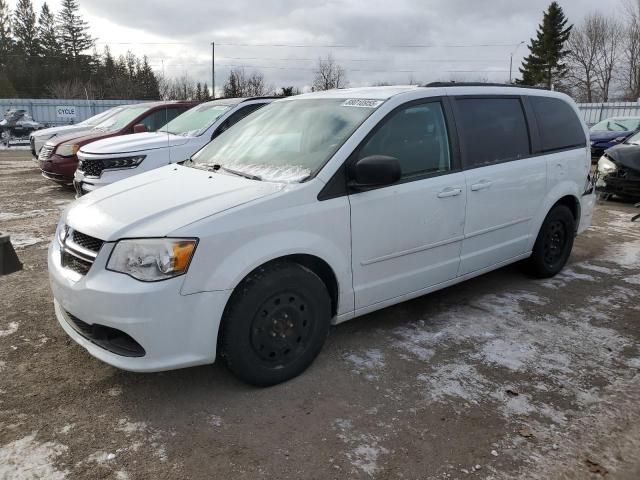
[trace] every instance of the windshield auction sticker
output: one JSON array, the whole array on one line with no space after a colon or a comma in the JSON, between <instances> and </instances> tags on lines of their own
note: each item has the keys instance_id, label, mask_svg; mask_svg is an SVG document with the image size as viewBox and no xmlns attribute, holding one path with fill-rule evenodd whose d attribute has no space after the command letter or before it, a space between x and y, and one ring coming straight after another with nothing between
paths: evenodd
<instances>
[{"instance_id":1,"label":"windshield auction sticker","mask_svg":"<svg viewBox=\"0 0 640 480\"><path fill-rule=\"evenodd\" d=\"M366 99L350 99L343 102L342 106L356 107L367 108L376 108L384 102L382 100Z\"/></svg>"}]
</instances>

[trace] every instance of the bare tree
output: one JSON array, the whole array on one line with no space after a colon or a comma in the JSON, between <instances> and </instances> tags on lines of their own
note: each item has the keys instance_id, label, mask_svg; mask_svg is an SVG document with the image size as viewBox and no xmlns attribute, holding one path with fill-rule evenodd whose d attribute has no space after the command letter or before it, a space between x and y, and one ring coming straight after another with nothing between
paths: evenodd
<instances>
[{"instance_id":1,"label":"bare tree","mask_svg":"<svg viewBox=\"0 0 640 480\"><path fill-rule=\"evenodd\" d=\"M614 70L620 55L620 48L622 43L624 30L622 25L616 18L605 18L602 24L602 40L599 44L599 51L596 64L596 80L601 92L603 103L608 101L614 75Z\"/></svg>"},{"instance_id":2,"label":"bare tree","mask_svg":"<svg viewBox=\"0 0 640 480\"><path fill-rule=\"evenodd\" d=\"M588 14L582 23L573 28L568 42L568 46L570 51L568 59L570 68L567 79L576 90L579 99L590 103L594 101L596 85L596 73L598 69L598 58L601 53L603 40L605 18L600 14Z\"/></svg>"},{"instance_id":3,"label":"bare tree","mask_svg":"<svg viewBox=\"0 0 640 480\"><path fill-rule=\"evenodd\" d=\"M347 84L345 69L334 61L332 54L328 54L326 58L319 58L315 73L313 84L313 89L319 91L340 88L344 88Z\"/></svg>"},{"instance_id":4,"label":"bare tree","mask_svg":"<svg viewBox=\"0 0 640 480\"><path fill-rule=\"evenodd\" d=\"M624 28L624 32L621 50L621 54L623 59L620 79L625 91L625 95L628 100L637 100L640 96L640 2L636 1L627 0L625 7L626 13L625 17L627 20Z\"/></svg>"},{"instance_id":5,"label":"bare tree","mask_svg":"<svg viewBox=\"0 0 640 480\"><path fill-rule=\"evenodd\" d=\"M161 76L158 79L158 89L160 93L160 98L164 100L196 100L196 83L186 74L180 77L168 79L168 78Z\"/></svg>"},{"instance_id":6,"label":"bare tree","mask_svg":"<svg viewBox=\"0 0 640 480\"><path fill-rule=\"evenodd\" d=\"M266 84L263 73L255 71L248 76L243 68L239 68L230 70L229 76L223 87L223 96L229 98L237 97L260 96L264 96L268 94L271 89Z\"/></svg>"}]
</instances>

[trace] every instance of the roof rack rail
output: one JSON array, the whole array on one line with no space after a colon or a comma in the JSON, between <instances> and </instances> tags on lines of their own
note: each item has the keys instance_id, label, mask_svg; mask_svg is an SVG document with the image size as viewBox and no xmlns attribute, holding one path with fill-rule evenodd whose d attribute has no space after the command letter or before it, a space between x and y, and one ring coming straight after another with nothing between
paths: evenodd
<instances>
[{"instance_id":1,"label":"roof rack rail","mask_svg":"<svg viewBox=\"0 0 640 480\"><path fill-rule=\"evenodd\" d=\"M548 90L544 87L530 86L518 84L489 83L489 82L432 82L422 86L427 87L476 87L478 86L495 87L527 88L531 89Z\"/></svg>"},{"instance_id":2,"label":"roof rack rail","mask_svg":"<svg viewBox=\"0 0 640 480\"><path fill-rule=\"evenodd\" d=\"M283 98L282 96L272 95L267 95L263 96L257 96L247 97L242 100L241 103L244 102L253 100L268 99L278 99Z\"/></svg>"}]
</instances>

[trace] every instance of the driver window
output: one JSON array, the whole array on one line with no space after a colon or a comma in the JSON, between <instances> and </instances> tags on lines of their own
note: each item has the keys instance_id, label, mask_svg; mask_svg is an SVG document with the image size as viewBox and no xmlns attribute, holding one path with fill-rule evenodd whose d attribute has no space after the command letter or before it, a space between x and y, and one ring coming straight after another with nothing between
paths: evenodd
<instances>
[{"instance_id":1,"label":"driver window","mask_svg":"<svg viewBox=\"0 0 640 480\"><path fill-rule=\"evenodd\" d=\"M373 155L383 155L397 158L401 166L402 178L449 171L451 167L450 152L447 130L442 106L438 101L424 104L411 106L397 110L384 120L384 124L374 133L359 151L357 159Z\"/></svg>"}]
</instances>

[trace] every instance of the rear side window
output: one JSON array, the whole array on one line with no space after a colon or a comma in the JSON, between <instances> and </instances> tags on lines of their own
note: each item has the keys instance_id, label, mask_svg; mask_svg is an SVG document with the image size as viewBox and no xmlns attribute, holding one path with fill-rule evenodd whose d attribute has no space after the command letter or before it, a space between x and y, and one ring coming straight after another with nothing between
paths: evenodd
<instances>
[{"instance_id":1,"label":"rear side window","mask_svg":"<svg viewBox=\"0 0 640 480\"><path fill-rule=\"evenodd\" d=\"M456 119L460 126L461 134L464 146L465 167L472 167L513 160L530 155L531 151L529 134L524 112L521 101L517 98L459 98L456 100L457 110Z\"/></svg>"},{"instance_id":2,"label":"rear side window","mask_svg":"<svg viewBox=\"0 0 640 480\"><path fill-rule=\"evenodd\" d=\"M564 101L556 98L532 96L529 100L536 116L540 136L542 152L547 152L569 148L586 147L586 136L580 121L573 109Z\"/></svg>"}]
</instances>

